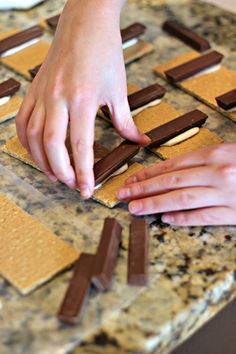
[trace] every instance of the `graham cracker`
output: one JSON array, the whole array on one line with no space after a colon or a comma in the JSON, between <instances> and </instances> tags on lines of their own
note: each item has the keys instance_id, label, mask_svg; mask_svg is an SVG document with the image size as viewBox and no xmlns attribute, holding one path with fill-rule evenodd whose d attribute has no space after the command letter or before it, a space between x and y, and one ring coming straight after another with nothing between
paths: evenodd
<instances>
[{"instance_id":1,"label":"graham cracker","mask_svg":"<svg viewBox=\"0 0 236 354\"><path fill-rule=\"evenodd\" d=\"M150 43L143 41L144 40L139 40L136 44L128 48L124 49L124 56L125 64L128 64L134 61L139 59L144 56L150 53L154 50L154 45Z\"/></svg>"},{"instance_id":2,"label":"graham cracker","mask_svg":"<svg viewBox=\"0 0 236 354\"><path fill-rule=\"evenodd\" d=\"M40 40L40 41L10 56L6 57L0 58L0 61L5 65L11 69L25 77L26 79L30 80L32 79L30 74L28 70L33 68L42 63L44 60L47 54L50 47L50 45L47 41Z\"/></svg>"},{"instance_id":3,"label":"graham cracker","mask_svg":"<svg viewBox=\"0 0 236 354\"><path fill-rule=\"evenodd\" d=\"M189 78L177 84L179 87L192 96L196 98L209 106L220 113L228 117L234 121L236 121L236 108L234 112L229 112L225 111L219 107L217 103L215 98L229 91L230 91L236 87L236 72L228 69L222 66L220 69L214 72L196 77ZM158 66L153 69L160 77L166 78L164 72L168 70L186 62L201 55L195 51L187 53Z\"/></svg>"},{"instance_id":4,"label":"graham cracker","mask_svg":"<svg viewBox=\"0 0 236 354\"><path fill-rule=\"evenodd\" d=\"M128 170L123 173L120 175L113 177L109 180L100 188L96 190L95 191L93 195L93 199L106 206L110 208L112 208L121 202L117 199L117 198L116 194L121 187L124 186L126 180L132 175L145 167L138 163L133 163L133 164L129 166Z\"/></svg>"},{"instance_id":5,"label":"graham cracker","mask_svg":"<svg viewBox=\"0 0 236 354\"><path fill-rule=\"evenodd\" d=\"M24 295L32 291L36 288L50 279L55 275L75 262L78 258L79 252L54 235L53 233L31 216L21 209L14 203L0 193L0 214L1 226L0 241L1 245L0 250L0 271L4 278L5 278Z\"/></svg>"},{"instance_id":6,"label":"graham cracker","mask_svg":"<svg viewBox=\"0 0 236 354\"><path fill-rule=\"evenodd\" d=\"M14 117L15 117L19 110L22 102L23 101L22 97L18 96L13 96L8 102L3 105L0 106L0 123L2 123Z\"/></svg>"}]
</instances>

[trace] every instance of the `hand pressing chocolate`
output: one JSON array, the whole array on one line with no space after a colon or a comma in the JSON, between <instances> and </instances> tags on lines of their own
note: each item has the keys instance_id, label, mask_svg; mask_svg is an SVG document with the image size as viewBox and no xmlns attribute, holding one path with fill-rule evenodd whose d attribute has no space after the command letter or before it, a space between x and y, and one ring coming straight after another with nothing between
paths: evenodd
<instances>
[{"instance_id":1,"label":"hand pressing chocolate","mask_svg":"<svg viewBox=\"0 0 236 354\"><path fill-rule=\"evenodd\" d=\"M35 79L24 101L16 120L17 133L21 142L31 155L41 170L53 181L60 180L72 188L79 187L83 198L88 198L93 194L94 184L93 166L94 162L93 151L95 116L100 105L107 105L111 113L113 124L122 137L145 145L149 140L146 136L139 133L132 119L127 99L127 87L119 23L120 13L124 0L69 0L60 18L53 43L46 59ZM72 166L65 144L67 129L70 122L70 134L75 170Z\"/></svg>"},{"instance_id":2,"label":"hand pressing chocolate","mask_svg":"<svg viewBox=\"0 0 236 354\"><path fill-rule=\"evenodd\" d=\"M209 147L163 162L142 170L128 179L125 186L118 193L118 199L129 201L129 209L132 214L141 215L159 213L163 213L162 221L171 224L186 226L205 225L236 225L236 163L235 159L236 143L229 143Z\"/></svg>"}]
</instances>

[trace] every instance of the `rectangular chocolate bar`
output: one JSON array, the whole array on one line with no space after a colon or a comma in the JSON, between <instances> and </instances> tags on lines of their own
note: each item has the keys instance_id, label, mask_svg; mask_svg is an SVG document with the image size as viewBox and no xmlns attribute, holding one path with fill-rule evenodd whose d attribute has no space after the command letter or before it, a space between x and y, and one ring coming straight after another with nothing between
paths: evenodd
<instances>
[{"instance_id":1,"label":"rectangular chocolate bar","mask_svg":"<svg viewBox=\"0 0 236 354\"><path fill-rule=\"evenodd\" d=\"M78 323L81 317L83 309L87 294L89 290L91 283L91 278L95 257L93 254L82 253L79 258L79 259L75 265L74 273L68 288L60 309L58 313L58 318L65 323L72 325Z\"/></svg>"},{"instance_id":2,"label":"rectangular chocolate bar","mask_svg":"<svg viewBox=\"0 0 236 354\"><path fill-rule=\"evenodd\" d=\"M15 34L4 39L0 40L0 55L7 51L8 50L27 42L31 40L39 37L43 35L44 29L40 26L36 25L25 30L18 32Z\"/></svg>"},{"instance_id":3,"label":"rectangular chocolate bar","mask_svg":"<svg viewBox=\"0 0 236 354\"><path fill-rule=\"evenodd\" d=\"M177 21L175 20L167 20L163 25L163 30L167 32L171 35L181 40L188 45L200 52L203 52L207 50L211 47L209 42L204 38L197 34L197 33L186 27Z\"/></svg>"},{"instance_id":4,"label":"rectangular chocolate bar","mask_svg":"<svg viewBox=\"0 0 236 354\"><path fill-rule=\"evenodd\" d=\"M127 163L139 152L140 146L139 144L131 142L127 140L124 140L120 145L110 152L103 158L99 161L94 164L94 166L95 185L99 184L121 167Z\"/></svg>"},{"instance_id":5,"label":"rectangular chocolate bar","mask_svg":"<svg viewBox=\"0 0 236 354\"><path fill-rule=\"evenodd\" d=\"M177 83L178 82L189 78L194 75L199 73L204 70L210 68L210 67L218 64L223 60L224 56L220 53L216 51L212 51L212 52L205 54L202 55L186 63L180 65L174 68L170 69L166 71L165 72L166 77L173 83Z\"/></svg>"},{"instance_id":6,"label":"rectangular chocolate bar","mask_svg":"<svg viewBox=\"0 0 236 354\"><path fill-rule=\"evenodd\" d=\"M11 78L5 81L0 84L0 98L9 96L13 96L19 89L21 85L20 82L16 81L16 80Z\"/></svg>"},{"instance_id":7,"label":"rectangular chocolate bar","mask_svg":"<svg viewBox=\"0 0 236 354\"><path fill-rule=\"evenodd\" d=\"M117 256L119 246L121 239L122 228L118 222L113 218L105 218L104 224L99 245L95 258L92 281L98 290L103 291L108 290L110 286Z\"/></svg>"},{"instance_id":8,"label":"rectangular chocolate bar","mask_svg":"<svg viewBox=\"0 0 236 354\"><path fill-rule=\"evenodd\" d=\"M165 142L190 129L194 127L199 127L204 124L208 116L204 113L199 110L194 110L177 118L162 125L150 131L145 134L151 139L151 143L148 148L156 147L161 145Z\"/></svg>"},{"instance_id":9,"label":"rectangular chocolate bar","mask_svg":"<svg viewBox=\"0 0 236 354\"><path fill-rule=\"evenodd\" d=\"M51 29L55 30L58 24L60 16L60 14L53 16L47 19L46 18L46 22Z\"/></svg>"},{"instance_id":10,"label":"rectangular chocolate bar","mask_svg":"<svg viewBox=\"0 0 236 354\"><path fill-rule=\"evenodd\" d=\"M147 28L146 27L146 26L140 23L135 23L121 30L122 43L124 43L132 39L137 38L144 34Z\"/></svg>"},{"instance_id":11,"label":"rectangular chocolate bar","mask_svg":"<svg viewBox=\"0 0 236 354\"><path fill-rule=\"evenodd\" d=\"M41 64L37 65L37 66L33 68L28 70L32 78L34 78L36 76L42 65L43 64Z\"/></svg>"},{"instance_id":12,"label":"rectangular chocolate bar","mask_svg":"<svg viewBox=\"0 0 236 354\"><path fill-rule=\"evenodd\" d=\"M130 231L128 261L128 284L136 286L146 286L148 283L148 250L149 232L147 222L143 219L133 219L130 226Z\"/></svg>"},{"instance_id":13,"label":"rectangular chocolate bar","mask_svg":"<svg viewBox=\"0 0 236 354\"><path fill-rule=\"evenodd\" d=\"M236 89L234 89L220 96L216 97L216 99L218 106L227 111L228 110L232 109L232 108L236 107Z\"/></svg>"}]
</instances>

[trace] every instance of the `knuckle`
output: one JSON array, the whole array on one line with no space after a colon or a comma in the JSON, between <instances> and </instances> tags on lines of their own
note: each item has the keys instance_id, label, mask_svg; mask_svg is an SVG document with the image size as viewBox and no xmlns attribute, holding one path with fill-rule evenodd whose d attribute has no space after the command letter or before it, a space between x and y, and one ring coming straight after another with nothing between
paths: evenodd
<instances>
[{"instance_id":1,"label":"knuckle","mask_svg":"<svg viewBox=\"0 0 236 354\"><path fill-rule=\"evenodd\" d=\"M229 183L234 182L235 184L236 178L236 165L230 164L223 166L218 169L221 171L219 171L222 178L226 183Z\"/></svg>"},{"instance_id":2,"label":"knuckle","mask_svg":"<svg viewBox=\"0 0 236 354\"><path fill-rule=\"evenodd\" d=\"M223 146L223 144L218 144L220 145L217 145L211 148L208 153L208 157L209 161L216 162L220 160L224 156L225 150Z\"/></svg>"},{"instance_id":3,"label":"knuckle","mask_svg":"<svg viewBox=\"0 0 236 354\"><path fill-rule=\"evenodd\" d=\"M179 207L190 208L193 203L195 199L194 195L192 193L184 191L183 191L179 193L178 193L176 197L175 198L175 202L177 207Z\"/></svg>"},{"instance_id":4,"label":"knuckle","mask_svg":"<svg viewBox=\"0 0 236 354\"><path fill-rule=\"evenodd\" d=\"M40 138L41 134L40 130L35 126L33 125L29 125L31 126L27 127L27 137L30 139L34 139L38 140Z\"/></svg>"},{"instance_id":5,"label":"knuckle","mask_svg":"<svg viewBox=\"0 0 236 354\"><path fill-rule=\"evenodd\" d=\"M131 187L131 192L133 195L137 195L144 194L145 192L145 188L143 184L141 183L137 183L137 184Z\"/></svg>"},{"instance_id":6,"label":"knuckle","mask_svg":"<svg viewBox=\"0 0 236 354\"><path fill-rule=\"evenodd\" d=\"M58 144L58 140L56 134L53 132L49 132L44 134L44 144L47 150L48 149L54 149L56 148Z\"/></svg>"},{"instance_id":7,"label":"knuckle","mask_svg":"<svg viewBox=\"0 0 236 354\"><path fill-rule=\"evenodd\" d=\"M81 139L77 140L72 140L72 145L76 154L79 154L90 151L93 149L93 143L85 140L84 139Z\"/></svg>"},{"instance_id":8,"label":"knuckle","mask_svg":"<svg viewBox=\"0 0 236 354\"><path fill-rule=\"evenodd\" d=\"M167 187L165 188L171 189L176 187L181 184L181 178L178 176L174 175L171 175L163 177L161 181L161 185Z\"/></svg>"}]
</instances>

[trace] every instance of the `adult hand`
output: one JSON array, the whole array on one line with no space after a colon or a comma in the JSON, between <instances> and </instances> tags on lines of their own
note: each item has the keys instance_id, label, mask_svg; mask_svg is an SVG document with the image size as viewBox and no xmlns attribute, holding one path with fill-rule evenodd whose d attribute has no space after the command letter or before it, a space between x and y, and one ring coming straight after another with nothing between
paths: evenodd
<instances>
[{"instance_id":1,"label":"adult hand","mask_svg":"<svg viewBox=\"0 0 236 354\"><path fill-rule=\"evenodd\" d=\"M151 167L144 169L132 176L126 181L126 185L118 192L119 199L130 201L129 205L129 209L132 214L141 215L159 213L163 213L162 221L171 224L187 226L202 225L236 225L236 161L235 157L236 149L236 143L229 143L212 146L163 162L157 164Z\"/></svg>"},{"instance_id":2,"label":"adult hand","mask_svg":"<svg viewBox=\"0 0 236 354\"><path fill-rule=\"evenodd\" d=\"M88 198L93 194L94 184L93 166L94 162L93 151L95 116L100 105L107 105L111 112L113 124L122 137L143 144L149 141L147 137L139 133L132 119L127 99L127 88L122 46L119 23L120 13L124 0L68 0L60 19L53 43L45 61L33 82L31 87L16 118L17 133L22 144L29 152L40 169L53 181L60 180L72 188L79 187L83 198ZM65 144L68 124L70 122L70 134L74 165L73 169Z\"/></svg>"}]
</instances>

